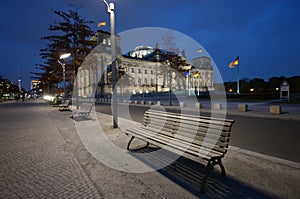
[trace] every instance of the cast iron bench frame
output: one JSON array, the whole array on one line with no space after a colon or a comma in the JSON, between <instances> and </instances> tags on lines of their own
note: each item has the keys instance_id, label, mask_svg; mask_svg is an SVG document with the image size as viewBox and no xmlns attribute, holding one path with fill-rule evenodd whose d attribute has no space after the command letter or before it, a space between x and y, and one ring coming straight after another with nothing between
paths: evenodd
<instances>
[{"instance_id":1,"label":"cast iron bench frame","mask_svg":"<svg viewBox=\"0 0 300 199\"><path fill-rule=\"evenodd\" d=\"M147 110L144 115L142 126L138 128L129 128L124 132L128 135L132 136L127 145L127 150L130 150L130 145L134 138L137 138L146 142L147 142L147 146L151 144L161 147L168 146L168 150L174 153L181 155L184 153L200 158L208 162L205 169L205 173L201 183L200 191L203 195L205 192L205 184L209 173L215 165L220 165L222 176L226 177L226 172L221 160L227 152L229 141L231 128L234 122L233 120L208 117L174 113L151 110Z\"/></svg>"}]
</instances>

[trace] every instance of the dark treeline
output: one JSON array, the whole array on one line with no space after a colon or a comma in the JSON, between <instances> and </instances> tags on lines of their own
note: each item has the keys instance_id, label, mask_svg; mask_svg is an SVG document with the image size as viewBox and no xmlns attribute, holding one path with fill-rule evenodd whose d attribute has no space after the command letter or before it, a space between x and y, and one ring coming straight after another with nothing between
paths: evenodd
<instances>
[{"instance_id":1,"label":"dark treeline","mask_svg":"<svg viewBox=\"0 0 300 199\"><path fill-rule=\"evenodd\" d=\"M290 92L300 92L300 76L286 77L280 76L282 77L272 77L268 79L268 81L263 80L265 79L257 78L249 79L245 78L241 80L240 81L240 92L243 93L274 93L279 92L280 88L281 85L283 81L287 81L289 84L290 88ZM237 88L237 82L225 82L224 84L226 92L236 92Z\"/></svg>"}]
</instances>

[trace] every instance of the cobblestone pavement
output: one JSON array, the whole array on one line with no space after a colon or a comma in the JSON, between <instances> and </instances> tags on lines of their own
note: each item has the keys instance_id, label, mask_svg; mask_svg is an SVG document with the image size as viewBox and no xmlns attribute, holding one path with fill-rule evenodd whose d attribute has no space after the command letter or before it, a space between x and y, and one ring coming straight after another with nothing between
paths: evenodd
<instances>
[{"instance_id":1,"label":"cobblestone pavement","mask_svg":"<svg viewBox=\"0 0 300 199\"><path fill-rule=\"evenodd\" d=\"M26 102L0 104L0 198L98 198L100 197L95 187L73 154L64 149L66 144L55 125L54 126L48 116L48 112L47 108L38 104L28 101Z\"/></svg>"},{"instance_id":2,"label":"cobblestone pavement","mask_svg":"<svg viewBox=\"0 0 300 199\"><path fill-rule=\"evenodd\" d=\"M200 181L203 176L203 165L187 159L181 158L173 164L157 171L139 174L119 171L111 168L92 156L81 141L74 124L78 123L88 127L91 121L84 118L70 119L71 112L59 112L57 108L52 107L41 101L29 101L25 102L0 104L0 198L115 198L226 198L299 198L300 194L300 164L292 165L286 162L274 161L273 157L263 157L254 155L250 152L231 148L224 159L227 175L226 179L221 177L218 172L213 172L208 181L206 189L206 195L201 195L199 191ZM98 113L93 116L93 121L98 121L106 131L106 135L114 145L126 150L126 144L130 138L118 129L116 130L111 127L111 116ZM112 159L110 151L103 150L99 151ZM128 125L127 121L120 120L123 124ZM161 157L157 162L169 157ZM87 128L86 134L93 130Z\"/></svg>"}]
</instances>

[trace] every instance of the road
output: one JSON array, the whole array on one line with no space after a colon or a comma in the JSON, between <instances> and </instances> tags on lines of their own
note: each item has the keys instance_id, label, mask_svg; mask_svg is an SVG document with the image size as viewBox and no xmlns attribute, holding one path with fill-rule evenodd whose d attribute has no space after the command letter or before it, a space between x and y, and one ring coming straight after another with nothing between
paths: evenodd
<instances>
[{"instance_id":1,"label":"road","mask_svg":"<svg viewBox=\"0 0 300 199\"><path fill-rule=\"evenodd\" d=\"M299 131L300 127L300 121L266 118L250 117L246 116L228 115L227 118L235 120L232 130L230 145L236 147L267 155L284 159L300 163L300 155L297 153L300 151L300 147L299 143L300 137ZM147 110L147 107L138 106L130 105L129 107L130 117L127 115L124 115L122 110L125 106L119 105L119 117L130 119L131 116L134 121L141 122L143 117L143 113ZM102 104L96 103L96 111L107 114L111 114L111 109L110 104ZM201 113L201 115L205 115L205 113ZM167 110L170 111L175 111L173 110Z\"/></svg>"}]
</instances>

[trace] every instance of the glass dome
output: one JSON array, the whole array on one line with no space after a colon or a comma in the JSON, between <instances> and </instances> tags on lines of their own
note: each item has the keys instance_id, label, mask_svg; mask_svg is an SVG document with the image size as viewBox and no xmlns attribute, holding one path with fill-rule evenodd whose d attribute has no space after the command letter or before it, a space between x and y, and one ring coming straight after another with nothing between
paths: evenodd
<instances>
[{"instance_id":1,"label":"glass dome","mask_svg":"<svg viewBox=\"0 0 300 199\"><path fill-rule=\"evenodd\" d=\"M129 52L129 56L132 57L138 58L142 58L154 52L154 49L152 47L148 46L139 46L133 49L133 50Z\"/></svg>"}]
</instances>

